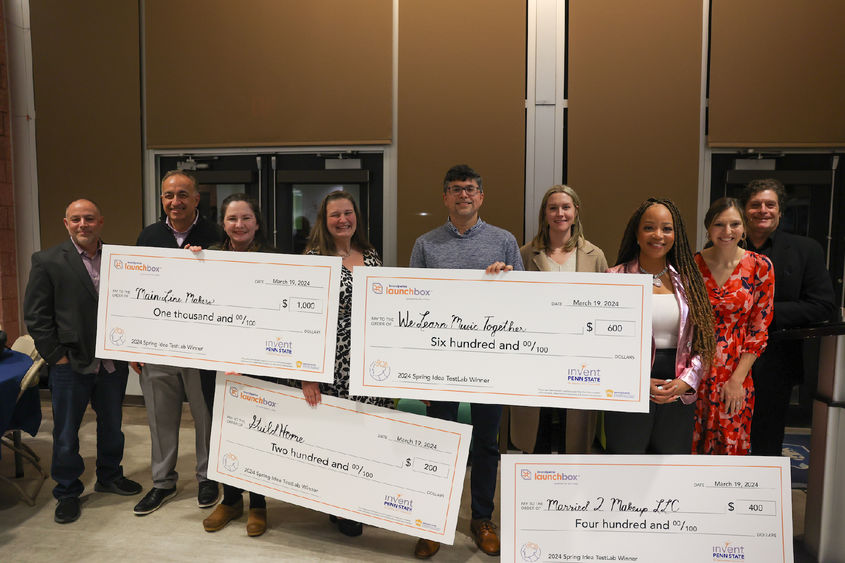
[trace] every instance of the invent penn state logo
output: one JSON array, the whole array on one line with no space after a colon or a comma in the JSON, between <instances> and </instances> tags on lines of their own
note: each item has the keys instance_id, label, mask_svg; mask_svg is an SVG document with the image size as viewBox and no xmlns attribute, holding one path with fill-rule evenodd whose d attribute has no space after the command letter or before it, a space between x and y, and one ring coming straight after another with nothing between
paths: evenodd
<instances>
[{"instance_id":1,"label":"invent penn state logo","mask_svg":"<svg viewBox=\"0 0 845 563\"><path fill-rule=\"evenodd\" d=\"M115 269L120 270L122 270L124 266L123 261L119 259L115 259L113 263Z\"/></svg>"},{"instance_id":2,"label":"invent penn state logo","mask_svg":"<svg viewBox=\"0 0 845 563\"><path fill-rule=\"evenodd\" d=\"M532 471L527 469L523 469L520 471L520 475L523 480L531 480L533 475L532 476Z\"/></svg>"},{"instance_id":3,"label":"invent penn state logo","mask_svg":"<svg viewBox=\"0 0 845 563\"><path fill-rule=\"evenodd\" d=\"M229 389L229 392L231 396L237 398L239 394L239 390L236 386L232 385Z\"/></svg>"},{"instance_id":4,"label":"invent penn state logo","mask_svg":"<svg viewBox=\"0 0 845 563\"><path fill-rule=\"evenodd\" d=\"M384 381L388 379L390 375L390 367L387 361L381 360L375 360L370 364L369 373L372 378L377 381Z\"/></svg>"},{"instance_id":5,"label":"invent penn state logo","mask_svg":"<svg viewBox=\"0 0 845 563\"><path fill-rule=\"evenodd\" d=\"M377 282L373 282L371 286L373 293L378 294L383 294L383 287L381 283Z\"/></svg>"},{"instance_id":6,"label":"invent penn state logo","mask_svg":"<svg viewBox=\"0 0 845 563\"><path fill-rule=\"evenodd\" d=\"M110 340L112 344L117 346L121 346L125 343L126 339L124 328L116 327L110 331Z\"/></svg>"}]
</instances>

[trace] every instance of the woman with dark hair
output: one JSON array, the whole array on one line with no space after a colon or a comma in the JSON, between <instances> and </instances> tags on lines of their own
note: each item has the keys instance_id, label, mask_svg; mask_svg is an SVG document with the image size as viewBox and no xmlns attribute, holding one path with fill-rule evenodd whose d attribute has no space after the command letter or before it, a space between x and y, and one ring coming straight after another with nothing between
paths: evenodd
<instances>
[{"instance_id":1,"label":"woman with dark hair","mask_svg":"<svg viewBox=\"0 0 845 563\"><path fill-rule=\"evenodd\" d=\"M607 451L616 454L688 454L691 449L694 426L696 389L714 357L713 316L701 274L693 259L681 215L674 203L667 199L648 198L631 216L623 236L616 264L609 272L650 274L653 280L652 319L652 364L650 384L650 408L648 413L605 412Z\"/></svg>"},{"instance_id":2,"label":"woman with dark hair","mask_svg":"<svg viewBox=\"0 0 845 563\"><path fill-rule=\"evenodd\" d=\"M212 250L223 250L239 252L278 252L275 248L267 244L261 219L258 203L241 193L228 196L222 203L220 215L224 233L222 243L208 248ZM226 526L231 520L239 518L243 513L242 489L223 483L223 499L213 512L203 522L204 529L208 532L215 532ZM250 503L246 528L249 537L261 536L266 530L267 522L265 496L250 491ZM261 377L269 381L280 382L274 378Z\"/></svg>"},{"instance_id":3,"label":"woman with dark hair","mask_svg":"<svg viewBox=\"0 0 845 563\"><path fill-rule=\"evenodd\" d=\"M530 243L520 248L521 257L526 271L572 272L604 272L608 268L604 252L584 238L581 217L581 201L576 191L567 185L555 185L548 189L543 198L539 209L538 232ZM556 413L559 418L561 430L557 448L558 453L589 454L595 435L597 412L588 410L511 406L510 411L510 439L518 449L528 453L552 453L551 427Z\"/></svg>"},{"instance_id":4,"label":"woman with dark hair","mask_svg":"<svg viewBox=\"0 0 845 563\"><path fill-rule=\"evenodd\" d=\"M774 270L769 258L742 248L746 235L741 204L734 198L721 198L713 203L703 219L710 245L694 257L702 274L715 317L716 345L715 359L708 375L702 379L697 401L693 453L712 454L746 455L750 449L750 433L755 397L751 373L752 365L766 347L774 292Z\"/></svg>"},{"instance_id":5,"label":"woman with dark hair","mask_svg":"<svg viewBox=\"0 0 845 563\"><path fill-rule=\"evenodd\" d=\"M384 407L393 407L393 401L387 398L367 397L349 397L352 289L352 269L356 266L381 266L381 261L373 246L369 243L357 204L350 193L343 191L335 191L326 196L321 203L305 254L340 256L342 260L334 382L331 384L303 381L301 386L308 405L315 406L320 402L322 393ZM362 532L363 524L351 520L330 516L331 521L338 524L339 531L348 536L359 536Z\"/></svg>"}]
</instances>

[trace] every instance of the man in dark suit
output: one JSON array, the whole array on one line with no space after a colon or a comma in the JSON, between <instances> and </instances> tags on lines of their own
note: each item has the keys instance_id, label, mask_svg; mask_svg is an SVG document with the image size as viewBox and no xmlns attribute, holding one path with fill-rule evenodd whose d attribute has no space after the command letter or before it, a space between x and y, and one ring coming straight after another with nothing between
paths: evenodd
<instances>
[{"instance_id":1,"label":"man in dark suit","mask_svg":"<svg viewBox=\"0 0 845 563\"><path fill-rule=\"evenodd\" d=\"M208 393L213 394L214 372L201 373L199 369L152 364L133 364L133 368L139 373L151 432L152 454L151 464L153 487L134 508L134 513L139 516L150 514L176 495L178 475L175 469L177 459L183 397L187 397L195 427L196 475L198 482L197 504L201 508L207 508L215 505L219 497L218 483L207 479L207 469L211 422ZM198 214L200 196L195 178L184 171L174 170L165 174L161 184L161 200L166 218L148 226L139 235L136 245L164 248L183 248L188 245L206 248L220 241L220 231L216 224Z\"/></svg>"},{"instance_id":2,"label":"man in dark suit","mask_svg":"<svg viewBox=\"0 0 845 563\"><path fill-rule=\"evenodd\" d=\"M770 331L799 327L832 319L836 312L832 283L825 265L824 254L820 245L812 239L784 232L778 229L786 194L782 183L776 179L752 180L740 196L746 216L749 249L765 255L772 261L775 271L774 311ZM752 375L756 394L751 430L751 454L781 456L788 407L793 386L803 380L803 350L801 340L784 340L768 347L755 363Z\"/></svg>"},{"instance_id":3,"label":"man in dark suit","mask_svg":"<svg viewBox=\"0 0 845 563\"><path fill-rule=\"evenodd\" d=\"M80 478L84 470L83 458L79 454L79 428L89 400L97 416L96 491L127 495L139 494L143 488L139 484L123 476L121 464L125 438L122 432L122 403L127 383L128 368L125 362L95 358L95 346L101 252L100 235L104 221L98 205L89 200L80 198L67 205L64 222L71 239L32 256L32 267L24 301L25 322L39 353L50 366L49 384L51 389L54 424L51 474L56 483L52 493L58 500L54 518L57 523L71 523L80 517L80 496L84 488Z\"/></svg>"}]
</instances>

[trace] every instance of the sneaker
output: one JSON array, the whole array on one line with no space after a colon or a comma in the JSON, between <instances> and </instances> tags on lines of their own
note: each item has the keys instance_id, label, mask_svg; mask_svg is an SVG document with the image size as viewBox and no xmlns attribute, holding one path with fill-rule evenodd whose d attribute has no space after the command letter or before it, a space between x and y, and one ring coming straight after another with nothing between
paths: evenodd
<instances>
[{"instance_id":1,"label":"sneaker","mask_svg":"<svg viewBox=\"0 0 845 563\"><path fill-rule=\"evenodd\" d=\"M94 490L98 492L111 493L126 496L136 495L142 491L142 487L140 484L125 477L121 476L121 477L113 481L106 483L98 481L95 483Z\"/></svg>"},{"instance_id":2,"label":"sneaker","mask_svg":"<svg viewBox=\"0 0 845 563\"><path fill-rule=\"evenodd\" d=\"M78 497L65 497L59 499L55 509L54 518L55 522L62 524L70 523L76 521L81 514L80 501Z\"/></svg>"},{"instance_id":3,"label":"sneaker","mask_svg":"<svg viewBox=\"0 0 845 563\"><path fill-rule=\"evenodd\" d=\"M166 502L175 496L177 491L175 486L168 489L153 487L135 507L133 511L135 515L141 516L149 514L160 508Z\"/></svg>"},{"instance_id":4,"label":"sneaker","mask_svg":"<svg viewBox=\"0 0 845 563\"><path fill-rule=\"evenodd\" d=\"M470 529L472 534L479 549L488 555L495 556L500 554L500 541L496 530L496 526L488 519L472 519Z\"/></svg>"},{"instance_id":5,"label":"sneaker","mask_svg":"<svg viewBox=\"0 0 845 563\"><path fill-rule=\"evenodd\" d=\"M219 501L219 490L218 483L210 480L199 482L198 489L197 501L199 508L208 508L214 506Z\"/></svg>"}]
</instances>

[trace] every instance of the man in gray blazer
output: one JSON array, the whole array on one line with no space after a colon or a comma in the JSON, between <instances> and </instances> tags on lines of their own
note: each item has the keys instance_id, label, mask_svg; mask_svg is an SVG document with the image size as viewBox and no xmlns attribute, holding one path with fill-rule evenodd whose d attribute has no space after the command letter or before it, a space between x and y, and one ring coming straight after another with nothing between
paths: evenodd
<instances>
[{"instance_id":1,"label":"man in gray blazer","mask_svg":"<svg viewBox=\"0 0 845 563\"><path fill-rule=\"evenodd\" d=\"M51 248L34 254L24 302L24 319L39 353L50 366L49 384L51 392L54 423L51 475L56 482L53 493L58 502L53 516L57 523L69 523L77 520L81 512L79 498L84 488L80 478L84 470L84 462L79 453L78 432L89 401L97 416L97 450L95 491L134 496L142 491L140 484L124 477L121 464L124 447L124 436L122 432L122 403L127 383L128 368L125 362L95 358L95 345L102 240L100 236L104 221L98 206L90 200L78 199L67 205L64 223L71 238Z\"/></svg>"}]
</instances>

